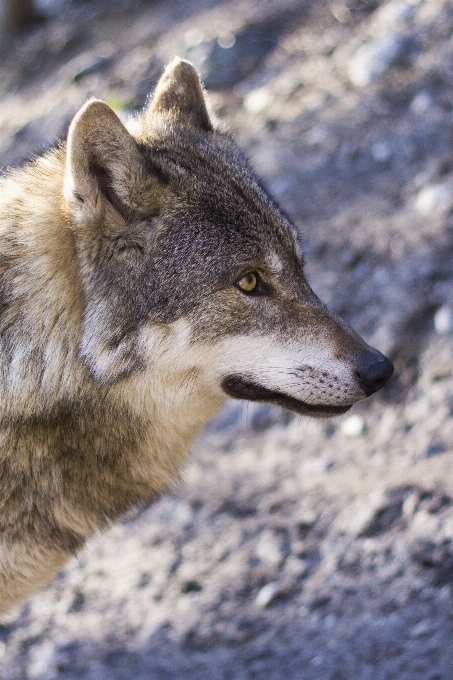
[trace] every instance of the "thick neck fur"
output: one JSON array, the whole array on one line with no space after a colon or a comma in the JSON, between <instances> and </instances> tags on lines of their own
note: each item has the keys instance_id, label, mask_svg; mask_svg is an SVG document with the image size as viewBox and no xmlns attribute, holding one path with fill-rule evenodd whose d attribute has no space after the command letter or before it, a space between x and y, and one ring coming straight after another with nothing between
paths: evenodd
<instances>
[{"instance_id":1,"label":"thick neck fur","mask_svg":"<svg viewBox=\"0 0 453 680\"><path fill-rule=\"evenodd\" d=\"M72 550L98 527L115 518L132 505L166 489L179 470L188 446L203 424L220 405L207 397L186 364L177 369L182 347L172 340L172 329L143 327L140 343L147 360L147 367L112 385L103 385L94 380L80 356L84 302L71 223L64 217L62 190L65 157L64 150L58 150L0 181L2 221L0 239L0 302L2 306L0 334L0 435L3 440L1 464L6 473L0 477L0 497L10 513L16 497L17 522L11 524L11 531L27 532L31 513L44 521L67 530L67 536L61 536L62 548ZM28 510L22 501L26 487ZM169 342L161 343L163 335L170 336Z\"/></svg>"}]
</instances>

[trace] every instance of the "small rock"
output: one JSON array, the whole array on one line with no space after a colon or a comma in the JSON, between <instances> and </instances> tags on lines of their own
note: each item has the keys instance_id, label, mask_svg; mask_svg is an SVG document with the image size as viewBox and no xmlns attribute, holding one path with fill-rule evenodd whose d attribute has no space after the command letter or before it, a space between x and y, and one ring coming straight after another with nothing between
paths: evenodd
<instances>
[{"instance_id":1,"label":"small rock","mask_svg":"<svg viewBox=\"0 0 453 680\"><path fill-rule=\"evenodd\" d=\"M329 129L326 125L318 124L309 129L305 135L305 142L311 146L316 146L320 145L326 141L329 136Z\"/></svg>"},{"instance_id":2,"label":"small rock","mask_svg":"<svg viewBox=\"0 0 453 680\"><path fill-rule=\"evenodd\" d=\"M392 34L361 46L352 56L349 61L348 68L348 74L350 79L353 84L359 87L363 87L369 84L373 81L390 67L398 62L403 63L407 65L413 61L419 49L418 41L414 38L408 37L403 37Z\"/></svg>"},{"instance_id":3,"label":"small rock","mask_svg":"<svg viewBox=\"0 0 453 680\"><path fill-rule=\"evenodd\" d=\"M425 453L425 458L430 458L445 452L446 448L444 444L442 442L438 441L433 441L428 447Z\"/></svg>"},{"instance_id":4,"label":"small rock","mask_svg":"<svg viewBox=\"0 0 453 680\"><path fill-rule=\"evenodd\" d=\"M381 24L389 26L404 22L414 14L414 3L403 0L392 0L383 6L379 13L379 20Z\"/></svg>"},{"instance_id":5,"label":"small rock","mask_svg":"<svg viewBox=\"0 0 453 680\"><path fill-rule=\"evenodd\" d=\"M261 608L265 608L269 606L276 598L281 592L281 587L279 583L275 581L267 584L261 588L255 600L255 604Z\"/></svg>"},{"instance_id":6,"label":"small rock","mask_svg":"<svg viewBox=\"0 0 453 680\"><path fill-rule=\"evenodd\" d=\"M333 467L333 462L327 459L317 458L306 461L303 466L303 469L306 474L313 475L317 475L322 474L326 472Z\"/></svg>"},{"instance_id":7,"label":"small rock","mask_svg":"<svg viewBox=\"0 0 453 680\"><path fill-rule=\"evenodd\" d=\"M30 652L30 661L27 670L27 677L31 679L48 680L52 680L57 677L57 672L55 667L56 661L56 651L52 641L46 641L39 645L34 645Z\"/></svg>"},{"instance_id":8,"label":"small rock","mask_svg":"<svg viewBox=\"0 0 453 680\"><path fill-rule=\"evenodd\" d=\"M434 184L423 187L417 194L415 202L415 210L421 215L425 216L431 213L447 209L451 204L453 197L453 188L452 184L447 182L440 184Z\"/></svg>"},{"instance_id":9,"label":"small rock","mask_svg":"<svg viewBox=\"0 0 453 680\"><path fill-rule=\"evenodd\" d=\"M342 422L340 426L340 430L342 434L350 438L354 438L360 436L364 432L365 428L365 421L360 415L354 414Z\"/></svg>"},{"instance_id":10,"label":"small rock","mask_svg":"<svg viewBox=\"0 0 453 680\"><path fill-rule=\"evenodd\" d=\"M391 155L391 151L390 147L388 143L382 141L378 141L373 144L371 148L371 154L374 160L380 163L384 163L389 159Z\"/></svg>"},{"instance_id":11,"label":"small rock","mask_svg":"<svg viewBox=\"0 0 453 680\"><path fill-rule=\"evenodd\" d=\"M453 310L448 304L444 304L437 310L434 316L434 326L435 330L439 335L443 335L448 333L453 332Z\"/></svg>"},{"instance_id":12,"label":"small rock","mask_svg":"<svg viewBox=\"0 0 453 680\"><path fill-rule=\"evenodd\" d=\"M352 16L351 11L345 2L340 0L329 3L329 8L331 12L335 18L339 23L347 23L351 20Z\"/></svg>"},{"instance_id":13,"label":"small rock","mask_svg":"<svg viewBox=\"0 0 453 680\"><path fill-rule=\"evenodd\" d=\"M244 99L244 107L247 112L253 114L257 114L261 112L271 103L273 99L273 95L267 87L261 87L250 92Z\"/></svg>"},{"instance_id":14,"label":"small rock","mask_svg":"<svg viewBox=\"0 0 453 680\"><path fill-rule=\"evenodd\" d=\"M396 527L402 526L403 518L403 506L404 502L413 489L409 487L397 487L384 494L377 492L369 496L366 502L358 506L354 510L354 515L349 517L348 527L348 531L360 538L371 538L382 534Z\"/></svg>"},{"instance_id":15,"label":"small rock","mask_svg":"<svg viewBox=\"0 0 453 680\"><path fill-rule=\"evenodd\" d=\"M431 625L425 621L421 621L420 623L415 626L411 631L410 636L413 638L418 638L423 637L429 635L433 633L433 629Z\"/></svg>"},{"instance_id":16,"label":"small rock","mask_svg":"<svg viewBox=\"0 0 453 680\"><path fill-rule=\"evenodd\" d=\"M419 504L420 499L420 495L417 489L413 491L413 492L409 494L403 502L402 511L403 516L408 519L412 519L416 511Z\"/></svg>"},{"instance_id":17,"label":"small rock","mask_svg":"<svg viewBox=\"0 0 453 680\"><path fill-rule=\"evenodd\" d=\"M412 100L409 109L414 113L420 115L424 114L432 107L433 103L432 98L428 92L423 91L416 94Z\"/></svg>"},{"instance_id":18,"label":"small rock","mask_svg":"<svg viewBox=\"0 0 453 680\"><path fill-rule=\"evenodd\" d=\"M305 539L308 535L314 526L317 520L317 515L313 512L310 511L303 514L298 518L296 522L297 534L300 539Z\"/></svg>"},{"instance_id":19,"label":"small rock","mask_svg":"<svg viewBox=\"0 0 453 680\"><path fill-rule=\"evenodd\" d=\"M318 667L322 665L324 661L324 657L321 655L317 655L311 659L311 664L316 667Z\"/></svg>"},{"instance_id":20,"label":"small rock","mask_svg":"<svg viewBox=\"0 0 453 680\"><path fill-rule=\"evenodd\" d=\"M269 530L265 530L261 534L256 547L256 555L261 561L269 565L278 566L283 557L281 547L281 543L275 534Z\"/></svg>"}]
</instances>

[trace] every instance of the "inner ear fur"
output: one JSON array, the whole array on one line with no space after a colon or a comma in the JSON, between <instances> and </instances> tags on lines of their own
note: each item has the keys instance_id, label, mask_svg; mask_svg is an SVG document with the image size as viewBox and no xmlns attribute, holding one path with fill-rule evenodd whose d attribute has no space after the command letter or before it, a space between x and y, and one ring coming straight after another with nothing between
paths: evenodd
<instances>
[{"instance_id":1,"label":"inner ear fur","mask_svg":"<svg viewBox=\"0 0 453 680\"><path fill-rule=\"evenodd\" d=\"M143 175L141 157L135 141L110 107L102 101L93 99L86 103L75 116L69 128L67 144L65 195L70 210L76 218L94 210L98 207L99 193L103 194L121 215L125 205L134 208L134 188L139 185Z\"/></svg>"},{"instance_id":2,"label":"inner ear fur","mask_svg":"<svg viewBox=\"0 0 453 680\"><path fill-rule=\"evenodd\" d=\"M177 58L168 66L158 83L152 100L146 112L146 119L150 119L156 115L164 116L189 127L204 131L213 131L213 126L202 86L197 72L190 62Z\"/></svg>"}]
</instances>

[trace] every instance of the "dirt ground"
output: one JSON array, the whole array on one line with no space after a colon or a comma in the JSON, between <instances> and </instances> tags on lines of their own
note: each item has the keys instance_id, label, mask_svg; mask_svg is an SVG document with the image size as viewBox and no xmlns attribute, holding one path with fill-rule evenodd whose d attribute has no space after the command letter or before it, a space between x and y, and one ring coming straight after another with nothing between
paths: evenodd
<instances>
[{"instance_id":1,"label":"dirt ground","mask_svg":"<svg viewBox=\"0 0 453 680\"><path fill-rule=\"evenodd\" d=\"M229 403L196 443L181 483L161 501L136 513L93 540L51 584L0 624L0 663L3 680L252 680L451 680L453 676L453 44L453 3L447 0L261 0L121 2L41 0L42 19L0 59L0 166L16 165L64 136L71 118L88 96L101 97L124 116L143 106L165 64L176 54L193 60L203 75L216 115L236 136L272 193L300 227L305 247L308 278L316 292L367 339L394 360L397 371L389 386L340 420L318 421L297 418L273 408Z\"/></svg>"}]
</instances>

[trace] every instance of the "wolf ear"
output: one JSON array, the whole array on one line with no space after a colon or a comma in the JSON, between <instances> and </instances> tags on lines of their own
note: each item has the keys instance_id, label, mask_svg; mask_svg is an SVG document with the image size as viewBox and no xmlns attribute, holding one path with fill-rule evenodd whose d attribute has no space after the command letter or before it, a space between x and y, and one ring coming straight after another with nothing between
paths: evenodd
<instances>
[{"instance_id":1,"label":"wolf ear","mask_svg":"<svg viewBox=\"0 0 453 680\"><path fill-rule=\"evenodd\" d=\"M85 304L80 352L93 377L106 385L128 375L141 366L137 342L137 332L144 272L146 235L133 218L143 199L143 193L150 185L146 183L146 172L136 143L113 111L104 102L93 100L82 106L71 124L68 135L65 186L66 206L73 224Z\"/></svg>"},{"instance_id":2,"label":"wolf ear","mask_svg":"<svg viewBox=\"0 0 453 680\"><path fill-rule=\"evenodd\" d=\"M158 83L154 96L146 112L146 119L150 119L155 115L162 115L173 119L185 125L204 131L212 131L213 127L210 117L202 86L196 70L188 61L175 58L173 62L168 66Z\"/></svg>"},{"instance_id":3,"label":"wolf ear","mask_svg":"<svg viewBox=\"0 0 453 680\"><path fill-rule=\"evenodd\" d=\"M122 216L122 206L130 206L134 187L143 175L141 159L136 143L111 108L100 100L91 100L82 107L73 120L68 131L65 189L65 195L70 211L76 219L94 215L99 207L99 195L101 192Z\"/></svg>"}]
</instances>

